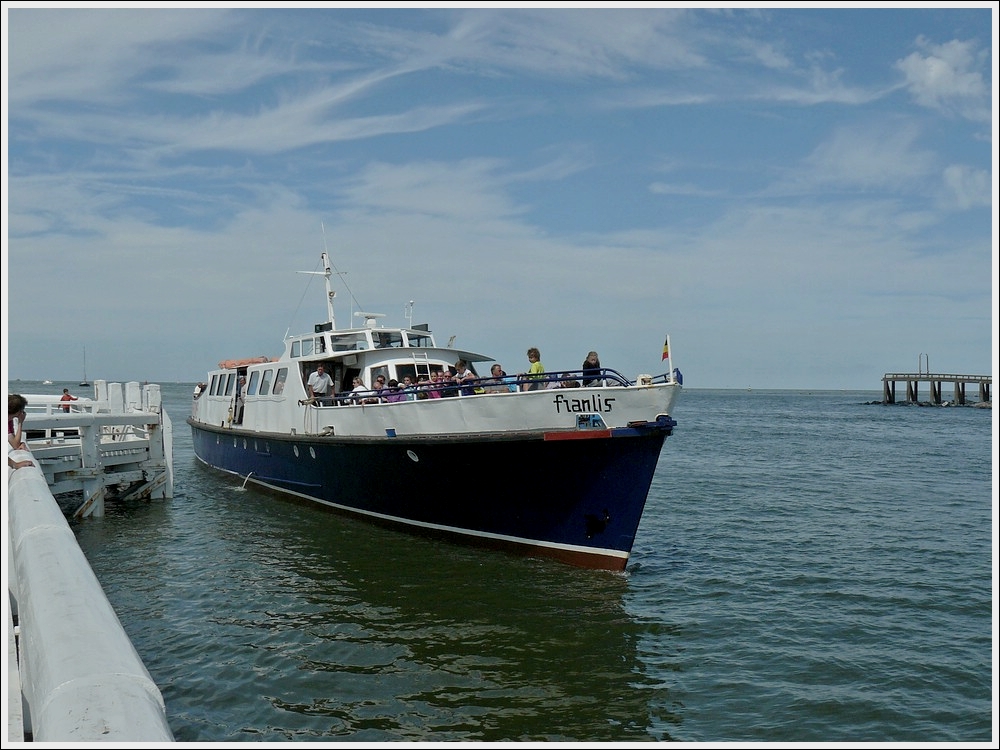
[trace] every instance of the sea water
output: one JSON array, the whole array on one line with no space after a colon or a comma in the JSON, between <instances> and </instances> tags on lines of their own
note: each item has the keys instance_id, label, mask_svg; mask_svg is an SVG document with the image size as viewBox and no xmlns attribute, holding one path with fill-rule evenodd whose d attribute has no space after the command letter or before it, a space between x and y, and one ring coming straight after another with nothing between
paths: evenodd
<instances>
[{"instance_id":1,"label":"sea water","mask_svg":"<svg viewBox=\"0 0 1000 750\"><path fill-rule=\"evenodd\" d=\"M994 739L991 410L881 404L879 392L717 391L686 389L676 407L677 429L666 441L628 569L624 574L585 570L411 536L282 498L200 465L193 455L187 417L193 384L165 384L161 392L174 426L174 498L109 507L105 517L74 524L75 533L129 635L165 698L169 723L178 741L531 741L985 742ZM429 494L450 493L468 502L504 503L488 486L456 486L444 475L432 486L412 488L414 503Z\"/></svg>"}]
</instances>

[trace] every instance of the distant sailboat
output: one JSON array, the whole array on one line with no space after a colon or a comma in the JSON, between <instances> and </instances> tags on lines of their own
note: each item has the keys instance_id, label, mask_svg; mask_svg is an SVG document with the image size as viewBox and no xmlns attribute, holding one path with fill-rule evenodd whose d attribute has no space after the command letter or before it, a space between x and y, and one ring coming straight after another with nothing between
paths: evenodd
<instances>
[{"instance_id":1,"label":"distant sailboat","mask_svg":"<svg viewBox=\"0 0 1000 750\"><path fill-rule=\"evenodd\" d=\"M86 351L84 346L83 353L83 379L78 385L84 387L89 387L90 383L88 381L86 371Z\"/></svg>"}]
</instances>

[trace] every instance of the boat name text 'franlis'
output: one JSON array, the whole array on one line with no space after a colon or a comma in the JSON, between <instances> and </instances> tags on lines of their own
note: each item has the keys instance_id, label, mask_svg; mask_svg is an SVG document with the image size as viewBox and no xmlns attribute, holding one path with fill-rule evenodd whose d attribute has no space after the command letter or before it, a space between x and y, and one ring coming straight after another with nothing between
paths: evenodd
<instances>
[{"instance_id":1,"label":"boat name text 'franlis'","mask_svg":"<svg viewBox=\"0 0 1000 750\"><path fill-rule=\"evenodd\" d=\"M553 403L556 405L557 414L562 412L562 405L566 405L568 413L583 412L606 412L610 413L613 409L613 403L616 399L613 397L606 397L596 394L588 398L578 399L568 398L561 394L555 396Z\"/></svg>"}]
</instances>

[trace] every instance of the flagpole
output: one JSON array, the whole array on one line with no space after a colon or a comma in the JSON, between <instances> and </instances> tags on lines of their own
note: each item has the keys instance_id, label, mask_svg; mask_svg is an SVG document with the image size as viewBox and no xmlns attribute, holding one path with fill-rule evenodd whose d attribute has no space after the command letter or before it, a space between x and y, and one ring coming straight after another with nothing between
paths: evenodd
<instances>
[{"instance_id":1,"label":"flagpole","mask_svg":"<svg viewBox=\"0 0 1000 750\"><path fill-rule=\"evenodd\" d=\"M670 374L671 381L674 381L675 378L674 373L674 369L672 363L672 348L670 344L670 338L668 333L666 338L668 370Z\"/></svg>"}]
</instances>

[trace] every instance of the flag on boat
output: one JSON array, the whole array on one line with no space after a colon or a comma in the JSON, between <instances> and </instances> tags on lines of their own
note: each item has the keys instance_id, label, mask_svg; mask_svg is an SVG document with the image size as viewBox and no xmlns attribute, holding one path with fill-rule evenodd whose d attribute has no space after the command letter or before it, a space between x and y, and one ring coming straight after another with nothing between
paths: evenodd
<instances>
[{"instance_id":1,"label":"flag on boat","mask_svg":"<svg viewBox=\"0 0 1000 750\"><path fill-rule=\"evenodd\" d=\"M669 359L670 356L669 351L669 334L665 340L663 347L661 361Z\"/></svg>"}]
</instances>

